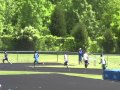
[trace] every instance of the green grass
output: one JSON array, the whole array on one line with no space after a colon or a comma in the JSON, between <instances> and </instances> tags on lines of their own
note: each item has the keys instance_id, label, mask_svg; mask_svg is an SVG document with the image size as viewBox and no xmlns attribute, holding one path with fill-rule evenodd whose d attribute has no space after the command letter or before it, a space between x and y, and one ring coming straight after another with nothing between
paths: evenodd
<instances>
[{"instance_id":1,"label":"green grass","mask_svg":"<svg viewBox=\"0 0 120 90\"><path fill-rule=\"evenodd\" d=\"M102 75L98 75L88 74L84 74L72 73L68 73L54 72L38 72L24 71L0 71L0 75L25 75L38 74L60 74L69 76L80 77L88 78L95 79L102 79Z\"/></svg>"},{"instance_id":2,"label":"green grass","mask_svg":"<svg viewBox=\"0 0 120 90\"><path fill-rule=\"evenodd\" d=\"M98 79L102 79L102 75L85 74L72 73L68 72L70 73L54 72L38 72L34 71L36 72L28 71L0 71L0 75L23 75L38 74L61 74L69 76L82 77L87 78ZM65 56L61 55L56 56L58 55L44 54L40 54L40 58L39 61L42 62L48 62L61 63L62 65L49 65L37 66L40 67L49 67L62 68L66 68L63 66L64 58L64 57ZM8 56L10 61L13 63L33 63L34 60L33 55L34 54L7 54L10 56ZM111 69L120 69L120 56L118 55L105 55L105 58L107 62L108 67L106 68ZM100 60L100 56L98 55L89 55L90 59L90 63L88 67L89 68L91 68L100 69L101 67L100 63L99 65ZM84 68L84 65L83 64L79 65L78 62L78 55L70 55L68 56L69 60L69 67L72 68ZM4 58L4 55L0 53L0 63L2 63L2 59ZM32 67L34 66L29 66Z\"/></svg>"},{"instance_id":3,"label":"green grass","mask_svg":"<svg viewBox=\"0 0 120 90\"><path fill-rule=\"evenodd\" d=\"M94 79L102 79L102 75L98 75L88 74L84 74L72 73L59 73L61 74L70 76L81 77Z\"/></svg>"},{"instance_id":4,"label":"green grass","mask_svg":"<svg viewBox=\"0 0 120 90\"><path fill-rule=\"evenodd\" d=\"M54 74L52 73L57 74L62 74L71 76L82 77L96 79L102 79L102 76L100 75L85 74L69 73L51 72L38 72L22 71L0 71L0 75L18 75L25 74L23 75L36 74ZM33 55L34 54L9 54L9 60L13 63L33 63L34 60ZM59 63L63 64L64 60L64 56L62 55L58 55L58 58L57 55L45 54L40 54L40 62L50 62ZM105 58L107 62L108 67L106 68L111 69L120 69L120 56L118 55L105 55ZM89 68L91 68L100 69L101 67L100 63L99 65L100 60L100 56L98 55L89 55L90 59L90 63L88 67ZM84 65L83 64L79 65L78 64L78 55L69 55L69 62L70 66L68 67L73 68L84 68ZM51 67L64 68L64 66L62 65L44 65L39 67ZM0 63L2 63L2 60L4 56L3 54L0 54Z\"/></svg>"},{"instance_id":5,"label":"green grass","mask_svg":"<svg viewBox=\"0 0 120 90\"><path fill-rule=\"evenodd\" d=\"M37 72L25 71L0 71L0 75L24 75L37 74L51 74L53 72Z\"/></svg>"},{"instance_id":6,"label":"green grass","mask_svg":"<svg viewBox=\"0 0 120 90\"><path fill-rule=\"evenodd\" d=\"M33 54L8 54L9 56L9 60L13 63L33 63L34 57L33 59ZM42 62L49 62L62 63L63 65L64 60L64 56L62 55L58 55L58 58L57 55L49 54L40 54L40 56L39 61ZM108 69L120 69L120 64L119 66L120 62L120 56L118 55L105 55L105 58L107 62ZM100 63L99 65L100 59L100 55L89 55L90 59L90 63L89 68L95 68L100 69L101 67ZM78 55L70 55L68 56L69 60L69 64L71 65L75 65L73 66L79 68L84 68L84 65L78 65ZM3 60L4 56L1 52L0 55L0 63L2 63L2 58Z\"/></svg>"},{"instance_id":7,"label":"green grass","mask_svg":"<svg viewBox=\"0 0 120 90\"><path fill-rule=\"evenodd\" d=\"M39 72L23 71L0 71L0 75L23 75L38 74L61 74L69 76L82 77L87 78L98 79L102 79L102 76L101 75L85 74L69 73L53 72ZM19 55L13 54L9 54L9 60L13 63L33 63L34 57L33 59L33 54L17 54ZM57 55L42 54L41 56L40 54L40 62L47 62L51 63L49 62L59 63L63 64L64 60L64 56L63 55L59 55L57 58ZM69 62L70 66L68 67L73 68L84 68L84 65L83 64L79 65L78 64L78 55L69 55ZM96 68L98 69L102 67L100 66L102 65L98 64L100 60L98 59L100 59L99 56L90 55L90 59L91 57L89 68ZM62 65L45 65L41 66L37 66L40 67L51 67L60 68L64 68L64 66ZM5 56L2 54L0 54L1 55L0 57L1 59ZM94 59L96 59L96 62L95 64L95 60L91 60ZM32 67L34 66L29 66Z\"/></svg>"}]
</instances>

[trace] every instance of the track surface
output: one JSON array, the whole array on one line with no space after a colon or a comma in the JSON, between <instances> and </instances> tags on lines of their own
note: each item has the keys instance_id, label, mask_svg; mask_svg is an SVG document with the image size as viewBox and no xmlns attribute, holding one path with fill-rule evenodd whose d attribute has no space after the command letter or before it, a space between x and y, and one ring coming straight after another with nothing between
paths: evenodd
<instances>
[{"instance_id":1,"label":"track surface","mask_svg":"<svg viewBox=\"0 0 120 90\"><path fill-rule=\"evenodd\" d=\"M0 78L0 84L3 86L0 89L1 90L120 90L120 82L111 81L103 80L98 80L83 78L70 76L55 74L42 74L38 75L10 75L12 76L5 75L1 75ZM71 68L71 70L69 71L65 68L56 68L44 67L45 65L49 66L50 65L57 65L54 63L47 63L44 65L40 65L43 67L40 67L32 68L33 64L0 64L0 70L18 71L29 71L46 72L56 72L79 73L84 73L84 69L76 68ZM102 73L101 70L92 69L88 69L86 73L89 74L98 74L100 75Z\"/></svg>"}]
</instances>

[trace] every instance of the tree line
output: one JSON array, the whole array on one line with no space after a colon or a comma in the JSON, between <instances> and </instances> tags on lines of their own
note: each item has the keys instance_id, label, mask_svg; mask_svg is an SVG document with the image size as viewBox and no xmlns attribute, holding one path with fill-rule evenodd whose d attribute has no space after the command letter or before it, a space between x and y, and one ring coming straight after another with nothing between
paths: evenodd
<instances>
[{"instance_id":1,"label":"tree line","mask_svg":"<svg viewBox=\"0 0 120 90\"><path fill-rule=\"evenodd\" d=\"M106 53L120 53L120 1L118 0L0 0L0 50L43 50L48 51L46 50L59 51L76 51L80 48L82 48L90 52L102 52L102 51Z\"/></svg>"}]
</instances>

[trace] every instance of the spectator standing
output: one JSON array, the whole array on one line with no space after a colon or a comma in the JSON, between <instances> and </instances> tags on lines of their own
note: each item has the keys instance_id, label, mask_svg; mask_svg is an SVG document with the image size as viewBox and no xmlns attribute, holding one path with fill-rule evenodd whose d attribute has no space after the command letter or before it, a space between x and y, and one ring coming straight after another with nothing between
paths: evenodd
<instances>
[{"instance_id":1,"label":"spectator standing","mask_svg":"<svg viewBox=\"0 0 120 90\"><path fill-rule=\"evenodd\" d=\"M79 64L82 63L83 52L81 48L79 48L78 57L79 55L79 62L78 60Z\"/></svg>"}]
</instances>

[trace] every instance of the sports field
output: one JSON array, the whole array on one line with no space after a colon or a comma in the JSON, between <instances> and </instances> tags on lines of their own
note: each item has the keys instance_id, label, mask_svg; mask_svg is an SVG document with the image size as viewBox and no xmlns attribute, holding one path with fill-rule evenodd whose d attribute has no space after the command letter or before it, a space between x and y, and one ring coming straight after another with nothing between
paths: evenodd
<instances>
[{"instance_id":1,"label":"sports field","mask_svg":"<svg viewBox=\"0 0 120 90\"><path fill-rule=\"evenodd\" d=\"M8 56L10 61L13 63L33 63L34 59L33 57L34 53L27 54L26 52L22 53L23 54L19 53L9 53L8 51ZM105 54L104 56L107 63L107 68L110 69L120 69L120 55L114 54ZM51 54L47 53L49 54L38 54L40 55L39 60L39 62L48 62L59 63L63 63L64 61L64 55L62 54L56 55L58 54ZM101 69L101 65L99 64L100 60L100 56L99 54L95 55L96 54L90 54L89 56L90 60L89 58L89 64L90 62L89 68ZM78 65L78 55L68 55L69 63L70 65L74 65L74 67L80 68L84 68L84 65ZM2 59L4 58L4 55L1 51L0 56L0 63L2 63Z\"/></svg>"},{"instance_id":2,"label":"sports field","mask_svg":"<svg viewBox=\"0 0 120 90\"><path fill-rule=\"evenodd\" d=\"M44 62L44 64L37 65L34 69L33 64L33 60L34 62L33 54L13 54L9 53L9 60L14 64L10 64L6 62L4 65L2 62L2 58L3 60L4 56L1 52L0 57L0 90L82 90L119 90L120 88L120 82L112 81L102 80L102 74L101 65L99 64L100 60L100 56L98 55L89 55L90 57L90 63L87 70L84 69L84 64L78 64L78 55L69 55L69 66L70 70L63 66L64 58L64 56L62 55L50 54L40 54L39 62ZM119 66L120 60L120 56L118 55L105 55L105 59L107 60L107 68L110 69L120 69L120 64Z\"/></svg>"}]
</instances>

